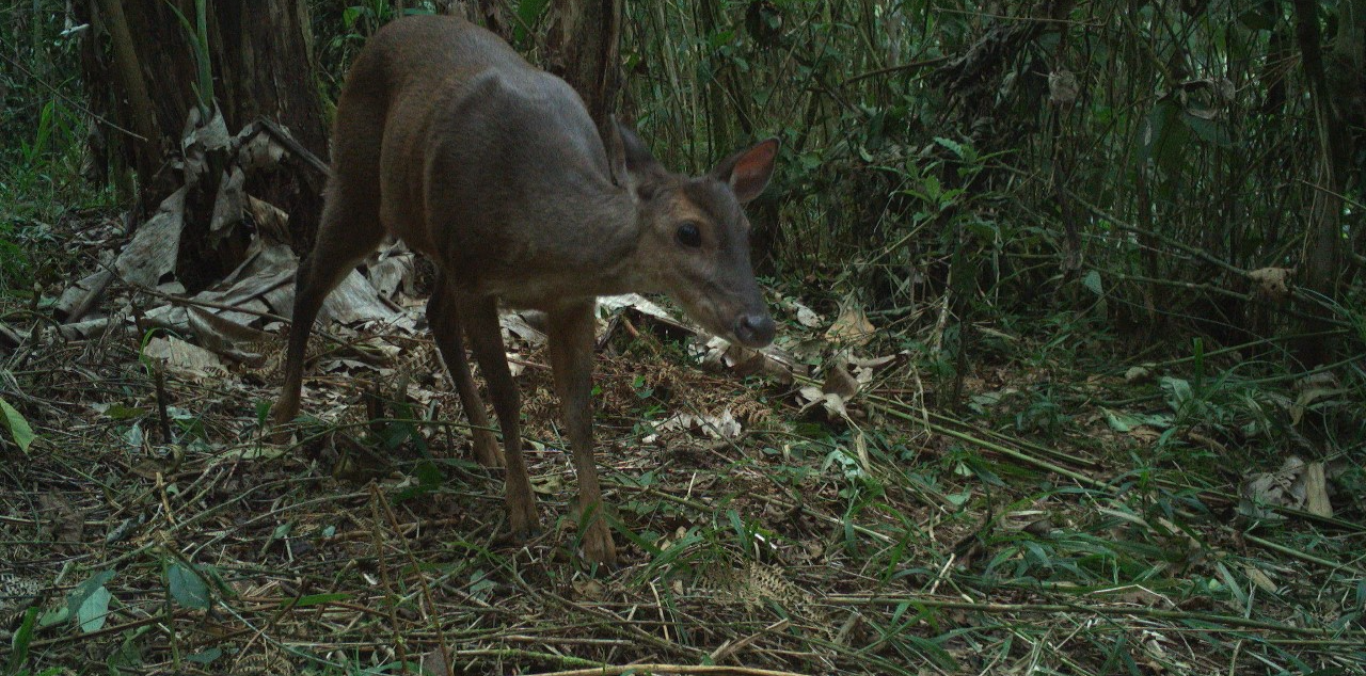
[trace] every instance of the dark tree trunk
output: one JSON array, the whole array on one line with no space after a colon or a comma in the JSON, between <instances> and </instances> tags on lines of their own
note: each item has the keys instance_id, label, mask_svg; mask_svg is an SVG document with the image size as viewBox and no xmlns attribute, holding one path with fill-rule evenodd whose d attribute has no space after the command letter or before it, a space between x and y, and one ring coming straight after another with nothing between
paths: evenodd
<instances>
[{"instance_id":1,"label":"dark tree trunk","mask_svg":"<svg viewBox=\"0 0 1366 676\"><path fill-rule=\"evenodd\" d=\"M124 136L109 148L115 162L136 171L140 211L146 214L183 183L181 172L175 169L190 110L196 107L195 83L198 75L191 39L175 10L193 25L196 15L194 0L160 0L153 2L126 2L122 0L90 0L77 6L93 26L82 67L94 110L108 110L116 123L144 137ZM214 99L222 113L229 134L235 134L259 118L267 118L287 130L303 148L326 161L326 130L319 98L306 0L270 0L255 3L207 2L207 30ZM311 247L321 209L321 191L325 178L299 158L286 156L277 168L249 175L244 191L288 213L295 248L302 252ZM202 246L204 239L196 237L195 229L206 227L217 185L204 185L187 200L187 229L181 253L192 275L211 280L234 261Z\"/></svg>"},{"instance_id":2,"label":"dark tree trunk","mask_svg":"<svg viewBox=\"0 0 1366 676\"><path fill-rule=\"evenodd\" d=\"M622 9L620 0L553 0L551 8L551 23L546 46L546 66L549 71L565 80L579 92L599 129L605 131L620 85L619 50Z\"/></svg>"},{"instance_id":3,"label":"dark tree trunk","mask_svg":"<svg viewBox=\"0 0 1366 676\"><path fill-rule=\"evenodd\" d=\"M1303 283L1328 303L1337 300L1337 281L1342 272L1343 255L1340 222L1343 204L1342 199L1350 162L1348 136L1343 133L1341 112L1336 106L1326 78L1317 3L1312 0L1295 0L1296 25L1302 63L1314 114L1318 145L1318 168L1315 179L1319 189L1314 192L1306 229L1303 257ZM1322 365L1332 358L1335 344L1328 336L1315 336L1297 344L1297 354L1307 367ZM1329 328L1325 321L1311 320L1306 328L1308 333L1322 332ZM1330 312L1318 302L1307 307L1311 316L1324 317ZM1344 3L1349 10L1352 3Z\"/></svg>"}]
</instances>

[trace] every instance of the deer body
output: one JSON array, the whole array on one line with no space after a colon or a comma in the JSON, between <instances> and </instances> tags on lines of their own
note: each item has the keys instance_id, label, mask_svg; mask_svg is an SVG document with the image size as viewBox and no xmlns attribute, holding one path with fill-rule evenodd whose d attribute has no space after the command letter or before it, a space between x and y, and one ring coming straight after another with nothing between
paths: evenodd
<instances>
[{"instance_id":1,"label":"deer body","mask_svg":"<svg viewBox=\"0 0 1366 676\"><path fill-rule=\"evenodd\" d=\"M273 418L278 425L298 414L306 342L322 300L346 274L378 245L387 231L434 261L440 274L427 309L434 336L472 424L475 458L490 467L506 463L508 506L514 532L534 531L538 520L521 450L518 392L508 370L497 318L497 301L547 312L550 360L580 483L579 507L590 520L582 541L586 557L599 563L614 563L615 551L604 519L592 450L590 398L596 296L628 292L665 292L675 297L694 318L712 331L756 347L771 341L773 328L748 262L748 224L738 206L761 191L771 172L777 141L767 141L726 160L707 176L692 179L664 171L630 129L613 124L605 143L578 95L566 82L531 66L494 34L450 17L412 17L391 23L372 38L351 68L338 105L334 133L333 169L315 250L300 267L282 393ZM485 377L507 448L500 457L461 344L466 332Z\"/></svg>"}]
</instances>

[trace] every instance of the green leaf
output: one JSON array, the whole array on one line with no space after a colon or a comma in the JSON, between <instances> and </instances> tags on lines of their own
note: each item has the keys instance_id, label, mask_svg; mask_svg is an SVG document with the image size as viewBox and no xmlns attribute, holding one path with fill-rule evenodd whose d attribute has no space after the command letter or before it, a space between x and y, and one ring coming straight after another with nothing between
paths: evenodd
<instances>
[{"instance_id":1,"label":"green leaf","mask_svg":"<svg viewBox=\"0 0 1366 676\"><path fill-rule=\"evenodd\" d=\"M1179 104L1172 98L1160 102L1153 108L1140 130L1140 145L1139 160L1144 161L1152 160L1163 170L1173 174L1177 173L1181 168L1180 162L1185 159L1184 150L1190 134L1186 125L1174 124L1183 112Z\"/></svg>"},{"instance_id":2,"label":"green leaf","mask_svg":"<svg viewBox=\"0 0 1366 676\"><path fill-rule=\"evenodd\" d=\"M548 5L548 0L522 0L519 4L517 14L518 22L514 34L515 41L520 44L525 41L528 29L535 25L540 16Z\"/></svg>"},{"instance_id":3,"label":"green leaf","mask_svg":"<svg viewBox=\"0 0 1366 676\"><path fill-rule=\"evenodd\" d=\"M27 659L30 644L39 611L38 607L31 607L26 612L18 630L14 633L11 643L11 653L6 672L8 674L20 674L20 668Z\"/></svg>"},{"instance_id":4,"label":"green leaf","mask_svg":"<svg viewBox=\"0 0 1366 676\"><path fill-rule=\"evenodd\" d=\"M4 413L0 417L0 421L10 433L15 442L23 452L27 453L35 437L30 425L21 414L2 398L0 398L0 413Z\"/></svg>"},{"instance_id":5,"label":"green leaf","mask_svg":"<svg viewBox=\"0 0 1366 676\"><path fill-rule=\"evenodd\" d=\"M940 137L934 137L934 142L946 148L962 159L969 159L967 149L961 144L948 138Z\"/></svg>"},{"instance_id":6,"label":"green leaf","mask_svg":"<svg viewBox=\"0 0 1366 676\"><path fill-rule=\"evenodd\" d=\"M357 6L352 6L343 10L343 24L347 31L353 30L357 19L361 16L364 8Z\"/></svg>"},{"instance_id":7,"label":"green leaf","mask_svg":"<svg viewBox=\"0 0 1366 676\"><path fill-rule=\"evenodd\" d=\"M955 672L961 669L960 665L950 653L942 648L936 641L920 637L908 632L902 635L906 640L931 661L944 671Z\"/></svg>"},{"instance_id":8,"label":"green leaf","mask_svg":"<svg viewBox=\"0 0 1366 676\"><path fill-rule=\"evenodd\" d=\"M1198 138L1205 142L1214 144L1221 147L1228 147L1233 145L1233 140L1226 126L1216 121L1186 112L1181 117L1184 124L1192 130Z\"/></svg>"},{"instance_id":9,"label":"green leaf","mask_svg":"<svg viewBox=\"0 0 1366 676\"><path fill-rule=\"evenodd\" d=\"M1083 278L1082 282L1085 288L1089 290L1098 296L1103 296L1104 292L1101 277L1099 271L1095 270L1090 270Z\"/></svg>"},{"instance_id":10,"label":"green leaf","mask_svg":"<svg viewBox=\"0 0 1366 676\"><path fill-rule=\"evenodd\" d=\"M113 420L124 420L142 417L148 413L148 409L139 407L130 407L119 404L111 404L104 413Z\"/></svg>"},{"instance_id":11,"label":"green leaf","mask_svg":"<svg viewBox=\"0 0 1366 676\"><path fill-rule=\"evenodd\" d=\"M1115 432L1127 433L1136 428L1145 425L1157 429L1168 429L1172 423L1172 414L1137 414L1113 411L1108 409L1102 409L1109 427Z\"/></svg>"},{"instance_id":12,"label":"green leaf","mask_svg":"<svg viewBox=\"0 0 1366 676\"><path fill-rule=\"evenodd\" d=\"M68 595L68 609L70 614L74 616L89 597L97 590L102 588L115 575L113 570L105 570L97 573L90 578L75 587Z\"/></svg>"},{"instance_id":13,"label":"green leaf","mask_svg":"<svg viewBox=\"0 0 1366 676\"><path fill-rule=\"evenodd\" d=\"M1167 392L1167 402L1174 409L1178 409L1184 404L1192 399L1193 393L1189 382L1183 379L1168 376L1160 379L1159 384L1162 389Z\"/></svg>"},{"instance_id":14,"label":"green leaf","mask_svg":"<svg viewBox=\"0 0 1366 676\"><path fill-rule=\"evenodd\" d=\"M108 615L108 607L113 595L104 586L100 586L91 593L78 608L76 612L77 621L80 628L84 633L93 633L103 628Z\"/></svg>"},{"instance_id":15,"label":"green leaf","mask_svg":"<svg viewBox=\"0 0 1366 676\"><path fill-rule=\"evenodd\" d=\"M198 653L187 656L186 660L197 664L206 665L216 660L222 656L223 652L221 648L213 647Z\"/></svg>"},{"instance_id":16,"label":"green leaf","mask_svg":"<svg viewBox=\"0 0 1366 676\"><path fill-rule=\"evenodd\" d=\"M205 610L209 608L210 602L207 586L201 576L191 567L179 562L175 562L168 567L167 574L170 592L173 599L183 607Z\"/></svg>"},{"instance_id":17,"label":"green leaf","mask_svg":"<svg viewBox=\"0 0 1366 676\"><path fill-rule=\"evenodd\" d=\"M708 46L713 49L717 49L723 46L730 44L734 39L734 31L729 30L715 32L707 37Z\"/></svg>"}]
</instances>

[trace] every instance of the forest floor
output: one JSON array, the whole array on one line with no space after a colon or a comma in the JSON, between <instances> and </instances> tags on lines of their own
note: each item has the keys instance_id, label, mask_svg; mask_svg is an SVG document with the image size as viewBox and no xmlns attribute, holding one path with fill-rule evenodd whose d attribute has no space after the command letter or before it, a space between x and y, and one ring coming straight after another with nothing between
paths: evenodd
<instances>
[{"instance_id":1,"label":"forest floor","mask_svg":"<svg viewBox=\"0 0 1366 676\"><path fill-rule=\"evenodd\" d=\"M6 674L379 674L421 664L436 674L951 674L1366 673L1366 538L1360 454L1315 453L1305 430L1360 406L1327 384L1240 374L1241 353L1131 357L1094 317L1075 312L1032 335L984 318L958 409L950 403L951 378L932 373L933 321L883 318L873 337L850 336L846 316L828 321L783 300L781 346L824 380L744 377L719 364L704 367L647 315L619 315L596 361L597 451L622 565L596 570L577 555L573 465L562 447L544 348L515 343L531 468L545 533L527 542L508 537L500 474L471 463L465 418L425 331L396 335L373 325L350 333L352 348L319 355L306 380L305 414L291 445L270 442L261 424L279 385L278 346L252 365L227 360L198 368L150 349L154 332L114 330L90 339L68 340L16 303L0 309L22 344L4 358L0 396L35 434L25 451L6 434L0 454L0 660ZM115 287L105 305L127 303L129 291Z\"/></svg>"}]
</instances>

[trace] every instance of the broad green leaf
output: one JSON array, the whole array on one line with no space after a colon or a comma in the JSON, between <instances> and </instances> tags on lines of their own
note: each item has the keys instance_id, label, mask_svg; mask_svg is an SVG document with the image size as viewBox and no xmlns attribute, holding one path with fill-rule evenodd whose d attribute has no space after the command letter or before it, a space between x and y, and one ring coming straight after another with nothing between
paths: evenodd
<instances>
[{"instance_id":1,"label":"broad green leaf","mask_svg":"<svg viewBox=\"0 0 1366 676\"><path fill-rule=\"evenodd\" d=\"M515 41L520 44L525 41L528 29L535 25L540 16L548 4L548 0L523 0L519 3L517 12L518 24L515 28L514 35Z\"/></svg>"},{"instance_id":2,"label":"broad green leaf","mask_svg":"<svg viewBox=\"0 0 1366 676\"><path fill-rule=\"evenodd\" d=\"M1099 297L1104 295L1102 280L1099 271L1095 270L1090 270L1083 278L1082 282L1085 287Z\"/></svg>"},{"instance_id":3,"label":"broad green leaf","mask_svg":"<svg viewBox=\"0 0 1366 676\"><path fill-rule=\"evenodd\" d=\"M1168 376L1162 378L1159 382L1161 388L1167 392L1167 400L1173 409L1178 409L1185 403L1191 400L1192 396L1192 390L1189 382L1183 379Z\"/></svg>"},{"instance_id":4,"label":"broad green leaf","mask_svg":"<svg viewBox=\"0 0 1366 676\"><path fill-rule=\"evenodd\" d=\"M1108 425L1114 432L1127 433L1138 427L1145 425L1159 429L1164 429L1169 426L1171 422L1170 417L1155 415L1136 414L1112 411L1108 409L1102 409Z\"/></svg>"},{"instance_id":5,"label":"broad green leaf","mask_svg":"<svg viewBox=\"0 0 1366 676\"><path fill-rule=\"evenodd\" d=\"M1227 126L1219 122L1186 112L1181 117L1183 123L1193 131L1198 138L1205 142L1214 144L1223 147L1233 146L1233 140L1229 133Z\"/></svg>"},{"instance_id":6,"label":"broad green leaf","mask_svg":"<svg viewBox=\"0 0 1366 676\"><path fill-rule=\"evenodd\" d=\"M103 628L108 615L108 607L112 597L111 593L105 587L101 586L93 591L84 601L77 610L76 616L79 627L85 633L93 633Z\"/></svg>"},{"instance_id":7,"label":"broad green leaf","mask_svg":"<svg viewBox=\"0 0 1366 676\"><path fill-rule=\"evenodd\" d=\"M198 653L187 656L186 660L197 664L206 665L216 660L222 656L223 652L221 648L213 647Z\"/></svg>"},{"instance_id":8,"label":"broad green leaf","mask_svg":"<svg viewBox=\"0 0 1366 676\"><path fill-rule=\"evenodd\" d=\"M210 604L209 594L205 582L195 570L179 561L168 566L167 575L171 595L182 607L200 609L208 609Z\"/></svg>"},{"instance_id":9,"label":"broad green leaf","mask_svg":"<svg viewBox=\"0 0 1366 676\"><path fill-rule=\"evenodd\" d=\"M1177 174L1182 167L1181 163L1185 158L1185 148L1191 134L1184 124L1175 124L1182 113L1181 106L1174 100L1168 99L1160 102L1153 108L1140 131L1140 148L1139 157L1141 161L1151 160L1169 174Z\"/></svg>"},{"instance_id":10,"label":"broad green leaf","mask_svg":"<svg viewBox=\"0 0 1366 676\"><path fill-rule=\"evenodd\" d=\"M0 397L0 421L10 433L15 442L23 452L27 453L35 437L34 433L26 419L4 399Z\"/></svg>"},{"instance_id":11,"label":"broad green leaf","mask_svg":"<svg viewBox=\"0 0 1366 676\"><path fill-rule=\"evenodd\" d=\"M95 591L102 588L115 575L113 570L105 570L97 573L74 588L68 595L68 607L70 615L76 616L80 608Z\"/></svg>"}]
</instances>

